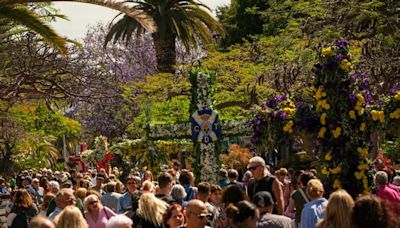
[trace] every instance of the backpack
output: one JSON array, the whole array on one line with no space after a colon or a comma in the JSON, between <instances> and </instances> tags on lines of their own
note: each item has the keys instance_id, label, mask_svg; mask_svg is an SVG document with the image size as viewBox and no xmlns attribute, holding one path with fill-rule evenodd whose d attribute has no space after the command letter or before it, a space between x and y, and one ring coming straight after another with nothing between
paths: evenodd
<instances>
[{"instance_id":1,"label":"backpack","mask_svg":"<svg viewBox=\"0 0 400 228\"><path fill-rule=\"evenodd\" d=\"M16 217L14 219L10 228L27 228L29 223L29 219L25 211L24 210L20 210L15 213L17 214Z\"/></svg>"}]
</instances>

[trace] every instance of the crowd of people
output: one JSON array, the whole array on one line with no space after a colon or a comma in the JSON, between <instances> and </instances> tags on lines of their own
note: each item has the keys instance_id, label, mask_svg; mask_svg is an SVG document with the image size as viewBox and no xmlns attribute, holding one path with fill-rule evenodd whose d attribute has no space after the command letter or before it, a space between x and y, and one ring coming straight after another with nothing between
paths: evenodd
<instances>
[{"instance_id":1,"label":"crowd of people","mask_svg":"<svg viewBox=\"0 0 400 228\"><path fill-rule=\"evenodd\" d=\"M316 227L323 228L366 228L371 227L390 228L400 227L398 206L400 202L400 177L395 177L391 184L387 173L380 171L375 174L376 194L361 195L354 200L345 190L339 189L328 196L325 192L323 183L317 178L316 170L296 170L283 168L273 171L267 166L263 158L256 156L250 159L246 173L239 170L224 168L218 171L218 183L200 182L196 184L195 177L190 170L180 168L179 162L175 162L172 168L160 172L155 179L149 170L133 170L122 182L119 178L120 174L117 168L108 173L103 170L90 170L86 172L68 171L54 171L47 169L24 171L14 178L0 178L0 191L3 201L9 196L10 200L6 207L7 227L29 228L101 228L105 227L126 228L132 227L151 228L155 227L176 228L202 228L207 227L226 228L287 228L291 227L312 228Z\"/></svg>"}]
</instances>

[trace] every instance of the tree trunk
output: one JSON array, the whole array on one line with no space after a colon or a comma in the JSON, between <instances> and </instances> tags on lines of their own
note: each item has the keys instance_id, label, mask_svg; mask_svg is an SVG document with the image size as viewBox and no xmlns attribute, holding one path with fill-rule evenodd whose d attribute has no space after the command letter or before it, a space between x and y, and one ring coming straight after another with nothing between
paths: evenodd
<instances>
[{"instance_id":1,"label":"tree trunk","mask_svg":"<svg viewBox=\"0 0 400 228\"><path fill-rule=\"evenodd\" d=\"M175 36L171 33L161 37L159 33L153 33L152 35L155 49L156 53L157 67L158 72L169 73L175 74L175 70L176 60L175 39Z\"/></svg>"}]
</instances>

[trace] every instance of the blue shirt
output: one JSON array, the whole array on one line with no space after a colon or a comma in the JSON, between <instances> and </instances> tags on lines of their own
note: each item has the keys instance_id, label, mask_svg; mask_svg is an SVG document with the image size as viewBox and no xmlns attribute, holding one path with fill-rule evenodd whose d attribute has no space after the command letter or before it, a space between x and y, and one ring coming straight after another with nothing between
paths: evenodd
<instances>
[{"instance_id":1,"label":"blue shirt","mask_svg":"<svg viewBox=\"0 0 400 228\"><path fill-rule=\"evenodd\" d=\"M309 202L305 204L301 214L301 227L304 228L315 228L317 223L319 219L321 219L325 217L325 209L327 205L328 201L324 198L320 198Z\"/></svg>"},{"instance_id":2,"label":"blue shirt","mask_svg":"<svg viewBox=\"0 0 400 228\"><path fill-rule=\"evenodd\" d=\"M119 198L117 208L117 213L120 214L124 213L132 209L132 194L130 192L126 192Z\"/></svg>"}]
</instances>

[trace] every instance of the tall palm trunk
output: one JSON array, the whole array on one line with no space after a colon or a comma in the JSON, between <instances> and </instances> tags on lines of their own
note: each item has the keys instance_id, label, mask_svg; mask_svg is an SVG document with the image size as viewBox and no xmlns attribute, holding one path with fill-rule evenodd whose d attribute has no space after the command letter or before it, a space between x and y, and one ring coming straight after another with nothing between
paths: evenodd
<instances>
[{"instance_id":1,"label":"tall palm trunk","mask_svg":"<svg viewBox=\"0 0 400 228\"><path fill-rule=\"evenodd\" d=\"M152 34L155 49L156 53L157 67L158 72L173 73L175 72L176 58L175 41L175 37L172 33L166 34L162 37L158 32Z\"/></svg>"}]
</instances>

